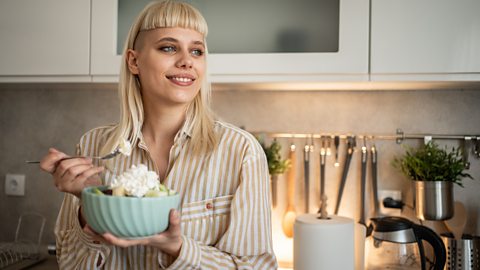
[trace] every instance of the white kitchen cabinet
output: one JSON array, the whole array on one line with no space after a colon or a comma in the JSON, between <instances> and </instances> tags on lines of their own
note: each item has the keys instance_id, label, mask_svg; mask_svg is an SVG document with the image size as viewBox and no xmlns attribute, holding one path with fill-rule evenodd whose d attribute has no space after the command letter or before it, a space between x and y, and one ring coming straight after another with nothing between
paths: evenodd
<instances>
[{"instance_id":1,"label":"white kitchen cabinet","mask_svg":"<svg viewBox=\"0 0 480 270\"><path fill-rule=\"evenodd\" d=\"M2 0L0 4L0 35L3 39L0 43L0 81L89 81L90 20L90 0Z\"/></svg>"},{"instance_id":2,"label":"white kitchen cabinet","mask_svg":"<svg viewBox=\"0 0 480 270\"><path fill-rule=\"evenodd\" d=\"M371 81L391 80L404 81L480 81L480 0L425 0L421 1L413 0L372 0L371 17Z\"/></svg>"},{"instance_id":3,"label":"white kitchen cabinet","mask_svg":"<svg viewBox=\"0 0 480 270\"><path fill-rule=\"evenodd\" d=\"M336 51L324 52L241 53L235 52L209 53L208 67L212 82L230 83L243 82L293 82L336 81L344 82L353 81L368 81L369 0L340 0L339 4L338 29L338 47ZM120 68L121 57L118 52L118 47L122 47L124 40L117 41L119 20L118 16L119 0L92 0L91 71L93 81L117 81ZM241 36L246 40L257 40L248 36ZM252 1L252 12L255 12L255 1ZM238 25L228 31L233 31L243 25ZM213 22L210 28L211 36L214 26ZM264 21L268 22L268 17L265 13ZM232 5L239 3L235 1L231 1ZM262 28L262 23L257 25ZM135 1L139 3L146 1ZM227 14L225 20L229 19ZM210 2L206 2L210 7ZM119 46L118 42L123 42Z\"/></svg>"}]
</instances>

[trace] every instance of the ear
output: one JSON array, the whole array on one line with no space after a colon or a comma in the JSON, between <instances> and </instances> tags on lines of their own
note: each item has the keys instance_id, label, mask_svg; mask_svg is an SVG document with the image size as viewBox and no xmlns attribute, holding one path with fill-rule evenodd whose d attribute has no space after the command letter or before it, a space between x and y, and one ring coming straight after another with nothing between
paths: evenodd
<instances>
[{"instance_id":1,"label":"ear","mask_svg":"<svg viewBox=\"0 0 480 270\"><path fill-rule=\"evenodd\" d=\"M128 68L132 74L137 75L139 74L139 70L137 62L137 52L131 49L128 49L126 53L126 60Z\"/></svg>"}]
</instances>

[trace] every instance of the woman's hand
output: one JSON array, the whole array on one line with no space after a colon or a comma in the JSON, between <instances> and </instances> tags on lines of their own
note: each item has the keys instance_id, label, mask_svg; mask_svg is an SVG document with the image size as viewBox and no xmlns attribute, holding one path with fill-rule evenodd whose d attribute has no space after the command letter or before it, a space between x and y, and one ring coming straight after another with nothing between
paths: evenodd
<instances>
[{"instance_id":1,"label":"woman's hand","mask_svg":"<svg viewBox=\"0 0 480 270\"><path fill-rule=\"evenodd\" d=\"M84 231L92 235L96 240L100 240L107 243L125 248L126 247L138 245L152 246L157 248L163 252L170 255L174 258L177 258L180 252L181 247L183 243L181 238L180 219L179 215L177 210L171 209L169 215L169 226L167 230L161 233L147 238L128 240L119 238L109 233L105 233L101 235L94 232L90 227L86 226Z\"/></svg>"},{"instance_id":2,"label":"woman's hand","mask_svg":"<svg viewBox=\"0 0 480 270\"><path fill-rule=\"evenodd\" d=\"M59 191L70 193L80 198L82 190L87 186L96 185L101 185L101 180L98 174L103 171L104 167L98 167L94 166L91 159L85 158L77 158L65 160L62 160L69 156L51 147L48 154L44 157L42 159L40 163L40 168L53 176L55 185Z\"/></svg>"}]
</instances>

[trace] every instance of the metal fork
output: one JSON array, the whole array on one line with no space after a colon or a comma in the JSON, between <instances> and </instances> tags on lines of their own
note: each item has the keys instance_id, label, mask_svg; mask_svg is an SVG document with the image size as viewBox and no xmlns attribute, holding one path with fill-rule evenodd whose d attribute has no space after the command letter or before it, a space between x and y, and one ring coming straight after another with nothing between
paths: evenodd
<instances>
[{"instance_id":1,"label":"metal fork","mask_svg":"<svg viewBox=\"0 0 480 270\"><path fill-rule=\"evenodd\" d=\"M120 150L118 147L117 149L110 153L106 155L102 156L72 156L61 159L60 161L78 158L86 158L102 160L107 160L113 158L119 154L120 154ZM38 164L41 162L39 161L31 161L27 160L26 163L29 164Z\"/></svg>"}]
</instances>

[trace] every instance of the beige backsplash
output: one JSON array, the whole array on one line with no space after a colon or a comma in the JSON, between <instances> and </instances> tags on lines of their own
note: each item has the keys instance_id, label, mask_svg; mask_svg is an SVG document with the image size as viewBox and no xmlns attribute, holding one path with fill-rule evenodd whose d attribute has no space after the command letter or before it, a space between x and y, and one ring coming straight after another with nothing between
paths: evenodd
<instances>
[{"instance_id":1,"label":"beige backsplash","mask_svg":"<svg viewBox=\"0 0 480 270\"><path fill-rule=\"evenodd\" d=\"M213 96L213 106L220 118L251 131L306 133L394 134L398 127L409 133L466 134L480 134L480 90L363 91L238 91L214 91ZM35 210L48 218L43 241L47 243L54 241L53 227L62 197L61 193L56 192L48 175L40 171L36 165L26 165L23 160L40 158L52 146L71 153L80 136L87 130L96 126L115 122L118 114L118 105L115 86L111 84L0 84L0 128L2 135L0 146L0 176L4 179L6 173L26 174L26 197L5 196L3 181L0 187L0 242L12 241L19 213ZM379 188L401 190L407 203L411 203L411 191L408 180L391 166L391 158L402 153L403 148L393 141L379 141L374 141L379 151ZM471 174L476 180L465 180L465 188L455 187L455 198L465 203L470 217L466 232L480 234L480 198L477 194L480 190L480 160L471 157ZM358 219L359 181L360 169L359 150L353 158L339 214ZM337 191L341 170L333 166L333 155L327 159L326 187L330 214L335 204ZM315 211L318 206L319 169L318 142L312 162L310 197L310 211ZM278 186L279 203L273 214L273 225L276 238L280 237L280 222L285 209L285 178L280 176ZM302 157L298 158L297 193L296 200L298 213L303 212L303 174ZM280 139L285 154L291 139ZM345 146L342 140L339 158L343 165ZM301 146L298 153L301 157L304 139L295 139L296 144ZM440 141L441 144L457 145L457 141ZM404 143L415 145L421 140L412 140Z\"/></svg>"}]
</instances>

